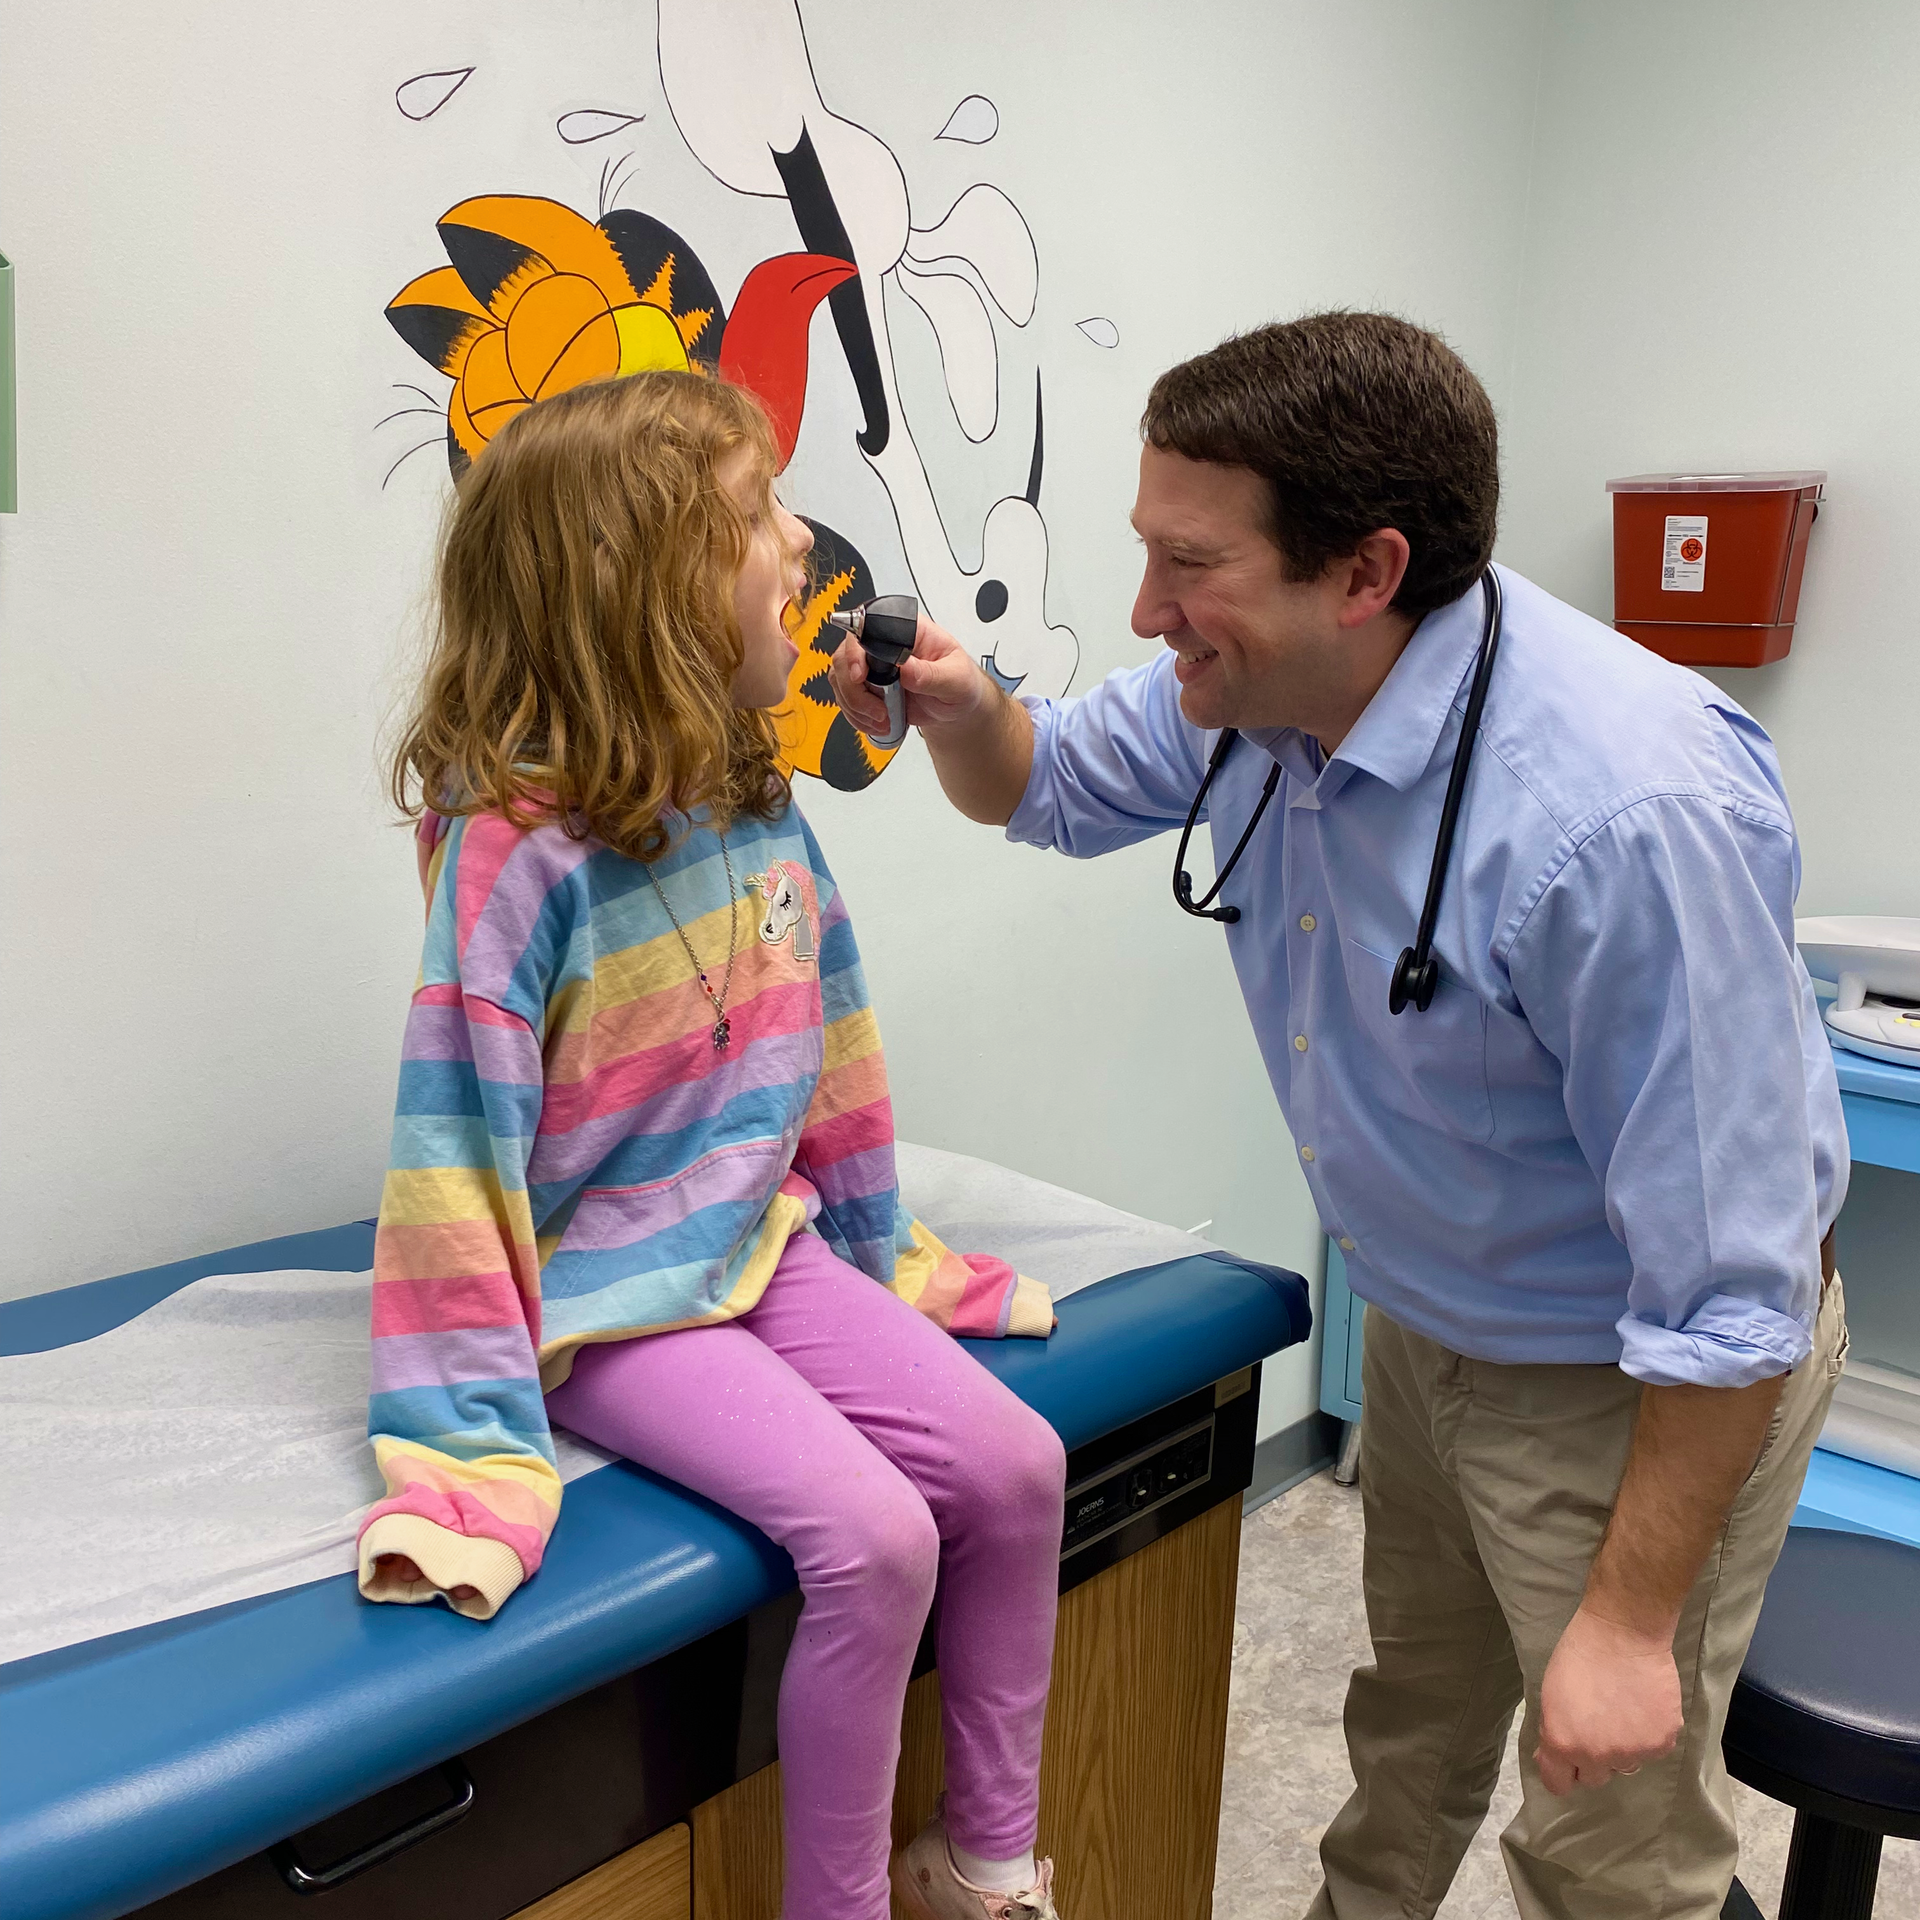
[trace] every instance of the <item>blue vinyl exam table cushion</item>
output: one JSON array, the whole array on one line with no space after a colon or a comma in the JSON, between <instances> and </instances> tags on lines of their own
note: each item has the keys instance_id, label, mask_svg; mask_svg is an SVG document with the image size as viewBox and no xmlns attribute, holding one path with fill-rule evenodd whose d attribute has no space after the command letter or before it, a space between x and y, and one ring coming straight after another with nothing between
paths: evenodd
<instances>
[{"instance_id":1,"label":"blue vinyl exam table cushion","mask_svg":"<svg viewBox=\"0 0 1920 1920\"><path fill-rule=\"evenodd\" d=\"M571 1483L543 1568L489 1624L472 1623L440 1607L368 1606L346 1574L0 1666L0 1886L7 1920L108 1920L233 1862L585 1691L675 1651L792 1587L789 1559L748 1523L637 1467L617 1462ZM1070 1450L1308 1337L1306 1284L1295 1273L1208 1253L1122 1274L1068 1296L1051 1341L968 1342L979 1359L1052 1423ZM99 1334L208 1274L301 1268L353 1272L372 1266L372 1223L359 1222L0 1305L0 1352L35 1352Z\"/></svg>"}]
</instances>

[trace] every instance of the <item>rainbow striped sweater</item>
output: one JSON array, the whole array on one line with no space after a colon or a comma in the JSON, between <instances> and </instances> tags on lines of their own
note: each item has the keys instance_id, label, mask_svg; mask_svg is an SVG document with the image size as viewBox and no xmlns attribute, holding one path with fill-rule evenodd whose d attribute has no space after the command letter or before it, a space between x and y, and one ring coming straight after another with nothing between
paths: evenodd
<instances>
[{"instance_id":1,"label":"rainbow striped sweater","mask_svg":"<svg viewBox=\"0 0 1920 1920\"><path fill-rule=\"evenodd\" d=\"M485 1619L539 1566L562 1494L542 1395L566 1378L578 1346L736 1318L757 1303L790 1236L812 1226L833 1250L957 1334L1048 1334L1053 1316L1045 1289L993 1258L955 1255L899 1205L885 1066L847 911L797 806L773 821L737 820L724 847L736 879L729 1045L714 1047L715 1018L666 902L717 989L729 949L729 886L720 838L699 824L652 868L549 822L524 832L491 813L424 823L429 928L407 1028L391 1157L375 1244L370 1432L386 1490L360 1531L360 1590L372 1600L424 1601L462 1588L458 1610ZM381 1556L409 1559L422 1577L403 1579Z\"/></svg>"}]
</instances>

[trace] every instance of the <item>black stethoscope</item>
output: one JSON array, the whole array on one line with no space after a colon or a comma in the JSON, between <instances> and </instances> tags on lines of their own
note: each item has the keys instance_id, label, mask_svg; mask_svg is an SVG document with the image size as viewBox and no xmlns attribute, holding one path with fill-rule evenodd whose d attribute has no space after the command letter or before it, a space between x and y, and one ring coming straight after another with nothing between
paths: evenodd
<instances>
[{"instance_id":1,"label":"black stethoscope","mask_svg":"<svg viewBox=\"0 0 1920 1920\"><path fill-rule=\"evenodd\" d=\"M1409 1003L1424 1013L1434 997L1440 973L1431 946L1442 889L1449 864L1463 793L1502 631L1502 591L1495 571L1490 566L1482 576L1483 627L1461 734L1455 750L1414 946L1404 949L1395 966L1389 994L1389 1013L1398 1016ZM1223 730L1187 816L1176 854L1173 884L1174 899L1185 913L1231 925L1241 918L1238 907L1212 905L1243 854L1276 789L1282 770L1277 762L1268 776L1250 820L1207 894L1197 902L1192 897L1192 880L1185 867L1188 845L1206 795L1239 735L1235 729Z\"/></svg>"}]
</instances>

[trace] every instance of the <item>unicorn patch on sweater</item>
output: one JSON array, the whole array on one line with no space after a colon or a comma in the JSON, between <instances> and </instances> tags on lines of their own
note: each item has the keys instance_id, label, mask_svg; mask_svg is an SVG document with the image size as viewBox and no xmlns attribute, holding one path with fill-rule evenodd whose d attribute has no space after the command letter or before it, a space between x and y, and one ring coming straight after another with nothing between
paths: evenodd
<instances>
[{"instance_id":1,"label":"unicorn patch on sweater","mask_svg":"<svg viewBox=\"0 0 1920 1920\"><path fill-rule=\"evenodd\" d=\"M791 936L795 961L806 963L816 960L814 935L799 875L785 863L775 861L764 874L749 875L745 884L762 895L767 905L757 930L762 943L774 946Z\"/></svg>"}]
</instances>

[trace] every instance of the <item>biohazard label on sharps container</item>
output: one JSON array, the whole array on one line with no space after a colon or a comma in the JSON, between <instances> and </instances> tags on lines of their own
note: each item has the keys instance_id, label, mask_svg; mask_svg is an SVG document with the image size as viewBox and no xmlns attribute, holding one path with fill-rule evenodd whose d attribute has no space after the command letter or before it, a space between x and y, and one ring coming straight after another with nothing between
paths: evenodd
<instances>
[{"instance_id":1,"label":"biohazard label on sharps container","mask_svg":"<svg viewBox=\"0 0 1920 1920\"><path fill-rule=\"evenodd\" d=\"M1663 592L1703 592L1708 521L1706 516L1667 515L1665 519L1665 535L1661 587Z\"/></svg>"}]
</instances>

